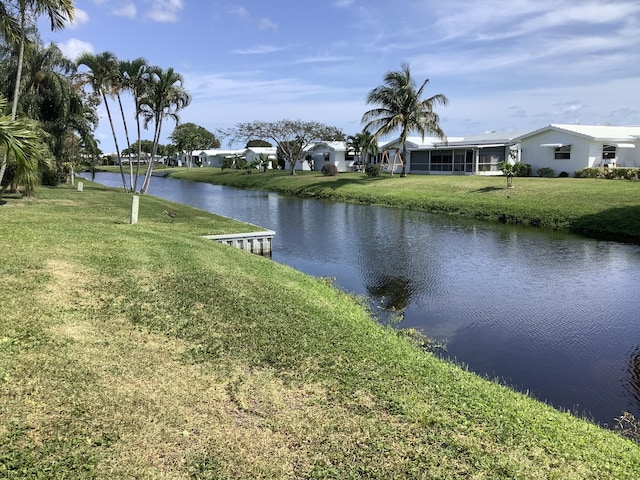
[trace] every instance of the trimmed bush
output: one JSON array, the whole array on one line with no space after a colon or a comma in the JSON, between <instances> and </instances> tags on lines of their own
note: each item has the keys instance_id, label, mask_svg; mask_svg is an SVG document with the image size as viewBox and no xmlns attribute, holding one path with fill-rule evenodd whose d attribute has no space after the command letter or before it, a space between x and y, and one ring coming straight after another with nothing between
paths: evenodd
<instances>
[{"instance_id":1,"label":"trimmed bush","mask_svg":"<svg viewBox=\"0 0 640 480\"><path fill-rule=\"evenodd\" d=\"M552 178L555 177L555 173L553 169L549 167L542 167L537 170L537 175L540 177Z\"/></svg>"},{"instance_id":2,"label":"trimmed bush","mask_svg":"<svg viewBox=\"0 0 640 480\"><path fill-rule=\"evenodd\" d=\"M565 171L563 171L559 173L558 177L569 177L569 173Z\"/></svg>"},{"instance_id":3,"label":"trimmed bush","mask_svg":"<svg viewBox=\"0 0 640 480\"><path fill-rule=\"evenodd\" d=\"M327 164L322 167L321 171L324 176L335 176L338 172L337 167L333 164Z\"/></svg>"},{"instance_id":4,"label":"trimmed bush","mask_svg":"<svg viewBox=\"0 0 640 480\"><path fill-rule=\"evenodd\" d=\"M531 166L530 164L522 163L516 163L515 166L515 171L514 175L518 177L527 177L531 176Z\"/></svg>"},{"instance_id":5,"label":"trimmed bush","mask_svg":"<svg viewBox=\"0 0 640 480\"><path fill-rule=\"evenodd\" d=\"M381 170L380 165L378 164L370 164L365 168L365 172L367 176L372 177L376 177L380 176Z\"/></svg>"}]
</instances>

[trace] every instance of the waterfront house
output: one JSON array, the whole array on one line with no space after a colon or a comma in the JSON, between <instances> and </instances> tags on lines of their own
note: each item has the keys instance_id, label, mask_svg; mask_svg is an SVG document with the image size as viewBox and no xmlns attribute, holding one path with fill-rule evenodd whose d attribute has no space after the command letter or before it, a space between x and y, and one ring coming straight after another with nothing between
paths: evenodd
<instances>
[{"instance_id":1,"label":"waterfront house","mask_svg":"<svg viewBox=\"0 0 640 480\"><path fill-rule=\"evenodd\" d=\"M222 167L224 160L228 158L244 157L245 149L211 149L207 150L203 150L198 153L199 163L205 167Z\"/></svg>"},{"instance_id":2,"label":"waterfront house","mask_svg":"<svg viewBox=\"0 0 640 480\"><path fill-rule=\"evenodd\" d=\"M346 142L338 141L329 141L325 142L320 142L316 143L306 150L306 156L310 156L313 164L313 170L317 171L321 171L324 165L335 165L338 172L345 172L353 170L356 159L353 150L348 150ZM304 161L307 162L306 157Z\"/></svg>"},{"instance_id":3,"label":"waterfront house","mask_svg":"<svg viewBox=\"0 0 640 480\"><path fill-rule=\"evenodd\" d=\"M539 169L544 167L552 169L556 175L565 172L571 175L577 170L589 167L640 167L640 126L601 126L550 124L550 125L522 135L513 140L520 144L521 161L531 165L533 174Z\"/></svg>"},{"instance_id":4,"label":"waterfront house","mask_svg":"<svg viewBox=\"0 0 640 480\"><path fill-rule=\"evenodd\" d=\"M267 158L271 163L268 168L270 169L276 167L276 159L277 147L247 147L243 154L249 164L261 156L261 155Z\"/></svg>"},{"instance_id":5,"label":"waterfront house","mask_svg":"<svg viewBox=\"0 0 640 480\"><path fill-rule=\"evenodd\" d=\"M498 163L504 161L519 161L519 156L516 139L524 132L492 132L482 134L443 138L433 137L407 137L406 172L422 174L461 174L498 175L502 173L498 167ZM401 140L397 139L384 145L382 149L388 151L389 164L393 167L395 153L401 154ZM395 171L400 170L396 166Z\"/></svg>"}]
</instances>

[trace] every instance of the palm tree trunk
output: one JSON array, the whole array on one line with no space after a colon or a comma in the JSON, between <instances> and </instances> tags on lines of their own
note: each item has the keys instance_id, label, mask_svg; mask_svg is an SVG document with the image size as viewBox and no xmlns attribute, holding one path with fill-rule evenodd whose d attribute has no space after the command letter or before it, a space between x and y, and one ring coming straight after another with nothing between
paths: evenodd
<instances>
[{"instance_id":1,"label":"palm tree trunk","mask_svg":"<svg viewBox=\"0 0 640 480\"><path fill-rule=\"evenodd\" d=\"M137 155L135 176L133 182L133 192L137 191L137 186L139 174L141 153L142 153L141 148L141 133L139 113L139 104L136 98L135 105L136 112L137 134Z\"/></svg>"},{"instance_id":2,"label":"palm tree trunk","mask_svg":"<svg viewBox=\"0 0 640 480\"><path fill-rule=\"evenodd\" d=\"M122 164L120 150L118 144L114 126L111 113L110 114L110 109L108 106L107 98L105 93L103 90L102 95L103 99L107 113L114 141L120 171L124 190L126 192L128 192L126 181Z\"/></svg>"},{"instance_id":3,"label":"palm tree trunk","mask_svg":"<svg viewBox=\"0 0 640 480\"><path fill-rule=\"evenodd\" d=\"M129 161L130 183L130 191L132 192L134 191L133 178L133 166L131 160L131 146L129 137L127 124L122 103L120 94L118 92L117 97L119 106L124 128L128 151Z\"/></svg>"},{"instance_id":4,"label":"palm tree trunk","mask_svg":"<svg viewBox=\"0 0 640 480\"><path fill-rule=\"evenodd\" d=\"M25 33L25 13L21 11L20 26L20 37L19 46L18 63L16 77L16 82L14 88L14 94L12 102L11 120L16 120L17 116L17 111L22 73L22 67L24 59ZM7 164L8 153L6 150L3 155L2 160L0 163L0 183L1 183L5 173Z\"/></svg>"},{"instance_id":5,"label":"palm tree trunk","mask_svg":"<svg viewBox=\"0 0 640 480\"><path fill-rule=\"evenodd\" d=\"M153 164L159 141L161 129L162 121L162 117L160 114L159 118L156 116L156 126L154 134L154 138L153 142L151 158L148 165L141 191L142 194L146 194L150 183L150 179L153 169Z\"/></svg>"}]
</instances>

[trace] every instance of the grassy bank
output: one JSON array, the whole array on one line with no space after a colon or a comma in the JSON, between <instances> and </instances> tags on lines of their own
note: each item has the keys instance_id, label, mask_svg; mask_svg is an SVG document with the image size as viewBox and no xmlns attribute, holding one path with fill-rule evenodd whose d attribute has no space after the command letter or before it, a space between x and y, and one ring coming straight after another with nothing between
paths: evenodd
<instances>
[{"instance_id":1,"label":"grassy bank","mask_svg":"<svg viewBox=\"0 0 640 480\"><path fill-rule=\"evenodd\" d=\"M505 177L418 175L409 175L405 178L386 175L374 178L355 173L341 173L334 177L324 177L318 172L302 172L294 177L283 171L246 174L241 172L211 168L171 169L171 177L247 188L268 190L301 196L341 201L377 204L471 217L485 220L527 224L545 228L570 230L580 234L604 236L623 241L640 242L640 183L626 180L578 179L572 178L514 178L513 189L506 189Z\"/></svg>"},{"instance_id":2,"label":"grassy bank","mask_svg":"<svg viewBox=\"0 0 640 480\"><path fill-rule=\"evenodd\" d=\"M394 331L379 326L359 303L327 284L269 260L199 238L199 234L246 230L234 221L142 196L139 225L128 225L129 196L86 183L83 194L68 187L42 190L34 200L11 199L0 207L0 244L5 254L1 264L0 353L0 478L226 478L231 479L284 478L532 478L640 478L640 448L631 442L419 351ZM163 215L163 209L177 212L175 220Z\"/></svg>"}]
</instances>

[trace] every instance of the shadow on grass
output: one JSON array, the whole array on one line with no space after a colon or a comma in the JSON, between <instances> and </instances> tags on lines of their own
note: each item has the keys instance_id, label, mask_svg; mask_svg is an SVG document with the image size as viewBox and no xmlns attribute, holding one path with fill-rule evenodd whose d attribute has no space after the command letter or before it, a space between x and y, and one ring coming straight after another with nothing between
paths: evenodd
<instances>
[{"instance_id":1,"label":"shadow on grass","mask_svg":"<svg viewBox=\"0 0 640 480\"><path fill-rule=\"evenodd\" d=\"M487 193L495 191L501 191L506 189L506 187L488 186L486 187L471 191L473 192L471 193Z\"/></svg>"},{"instance_id":2,"label":"shadow on grass","mask_svg":"<svg viewBox=\"0 0 640 480\"><path fill-rule=\"evenodd\" d=\"M636 244L640 244L640 205L635 206L619 207L604 210L595 214L585 215L577 219L571 226L571 230L576 233L603 240L608 240Z\"/></svg>"}]
</instances>

